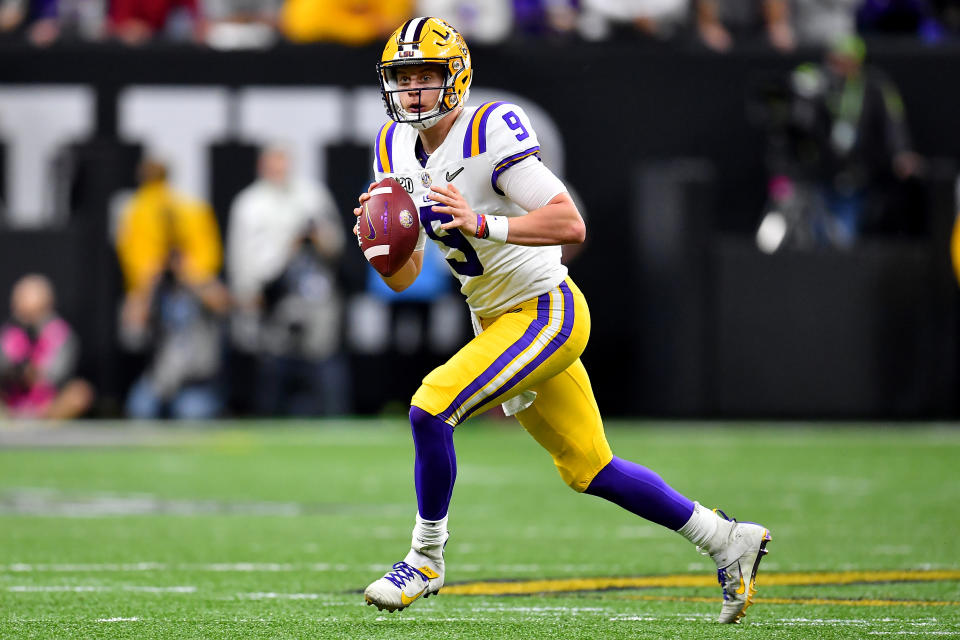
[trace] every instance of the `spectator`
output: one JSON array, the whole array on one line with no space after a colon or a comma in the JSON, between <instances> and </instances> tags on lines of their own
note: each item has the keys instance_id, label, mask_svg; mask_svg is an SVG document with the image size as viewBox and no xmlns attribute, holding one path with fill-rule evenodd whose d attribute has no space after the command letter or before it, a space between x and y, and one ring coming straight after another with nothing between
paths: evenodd
<instances>
[{"instance_id":1,"label":"spectator","mask_svg":"<svg viewBox=\"0 0 960 640\"><path fill-rule=\"evenodd\" d=\"M864 34L901 35L916 36L927 42L936 42L942 40L944 36L943 27L935 18L933 6L928 0L864 0L857 13L859 31Z\"/></svg>"},{"instance_id":2,"label":"spectator","mask_svg":"<svg viewBox=\"0 0 960 640\"><path fill-rule=\"evenodd\" d=\"M598 21L604 23L616 33L639 34L660 38L672 36L674 32L686 18L689 7L689 0L582 0L583 16L581 20L581 28L589 24L590 37L595 38L601 31L597 31Z\"/></svg>"},{"instance_id":3,"label":"spectator","mask_svg":"<svg viewBox=\"0 0 960 640\"><path fill-rule=\"evenodd\" d=\"M942 25L945 30L954 37L960 35L960 0L933 0L932 2L934 11L938 22Z\"/></svg>"},{"instance_id":4,"label":"spectator","mask_svg":"<svg viewBox=\"0 0 960 640\"><path fill-rule=\"evenodd\" d=\"M86 40L98 40L103 36L104 26L104 0L0 0L0 32L23 32L29 42L36 46L47 46L63 37L74 37Z\"/></svg>"},{"instance_id":5,"label":"spectator","mask_svg":"<svg viewBox=\"0 0 960 640\"><path fill-rule=\"evenodd\" d=\"M786 120L775 123L770 139L770 207L775 216L766 218L767 230L783 228L782 241L789 231L795 246L826 245L849 247L865 232L886 228L918 226L902 218L908 211L916 216L915 206L908 206L899 211L894 207L905 200L908 180L918 175L921 158L912 151L902 101L894 84L880 71L863 65L865 46L859 38L850 35L834 44L822 65L804 64L793 73L785 110Z\"/></svg>"},{"instance_id":6,"label":"spectator","mask_svg":"<svg viewBox=\"0 0 960 640\"><path fill-rule=\"evenodd\" d=\"M794 13L794 22L798 45L808 47L829 47L844 37L854 34L856 30L856 10L862 0L795 0L793 5Z\"/></svg>"},{"instance_id":7,"label":"spectator","mask_svg":"<svg viewBox=\"0 0 960 640\"><path fill-rule=\"evenodd\" d=\"M169 265L155 285L150 297L150 313L145 324L124 323L123 331L128 346L147 346L150 352L150 362L145 372L134 384L127 399L127 414L137 419L153 419L167 417L190 420L204 420L217 417L222 408L221 394L217 384L221 358L221 318L229 308L230 300L226 289L215 278L199 283L192 282L183 270L184 261L176 250L170 253Z\"/></svg>"},{"instance_id":8,"label":"spectator","mask_svg":"<svg viewBox=\"0 0 960 640\"><path fill-rule=\"evenodd\" d=\"M412 0L285 0L280 17L281 32L289 39L297 43L324 41L360 46L380 41L392 32L396 25L412 17Z\"/></svg>"},{"instance_id":9,"label":"spectator","mask_svg":"<svg viewBox=\"0 0 960 640\"><path fill-rule=\"evenodd\" d=\"M199 14L196 0L110 0L109 20L111 32L124 43L130 45L140 45L158 36L177 41L201 40L206 27Z\"/></svg>"},{"instance_id":10,"label":"spectator","mask_svg":"<svg viewBox=\"0 0 960 640\"><path fill-rule=\"evenodd\" d=\"M782 52L792 51L796 45L796 40L790 17L790 6L786 0L695 0L695 25L700 38L706 46L720 52L728 51L737 39L748 39L762 31L766 33L766 38L773 47Z\"/></svg>"},{"instance_id":11,"label":"spectator","mask_svg":"<svg viewBox=\"0 0 960 640\"><path fill-rule=\"evenodd\" d=\"M84 380L73 377L79 349L77 341L68 324L56 314L53 288L48 279L40 275L32 274L23 277L15 284L11 298L11 318L0 328L0 413L16 418L69 419L80 416L90 408L94 394L91 386Z\"/></svg>"},{"instance_id":12,"label":"spectator","mask_svg":"<svg viewBox=\"0 0 960 640\"><path fill-rule=\"evenodd\" d=\"M346 365L341 350L342 298L335 278L344 238L333 199L324 185L292 177L289 152L277 145L263 149L258 164L259 179L236 196L230 215L227 262L230 285L239 307L234 319L234 343L243 350L257 353L259 362L257 410L265 414L339 414L347 411Z\"/></svg>"},{"instance_id":13,"label":"spectator","mask_svg":"<svg viewBox=\"0 0 960 640\"><path fill-rule=\"evenodd\" d=\"M270 46L275 42L279 8L279 0L202 0L203 15L207 22L205 37L206 43L211 47L217 49L231 49L262 48Z\"/></svg>"},{"instance_id":14,"label":"spectator","mask_svg":"<svg viewBox=\"0 0 960 640\"><path fill-rule=\"evenodd\" d=\"M32 42L38 40L34 36L34 31L38 31L41 35L39 44L45 44L53 39L45 34L53 20L53 16L55 4L54 0L0 0L0 33L13 33L17 35L25 33Z\"/></svg>"},{"instance_id":15,"label":"spectator","mask_svg":"<svg viewBox=\"0 0 960 640\"><path fill-rule=\"evenodd\" d=\"M597 34L591 33L590 24L580 24L579 0L513 0L513 17L516 32L521 36L565 35L573 33L579 29L587 39L597 39L605 29L602 16L593 15L594 27L601 31ZM439 12L420 11L421 15L447 15ZM595 24L598 19L601 23Z\"/></svg>"},{"instance_id":16,"label":"spectator","mask_svg":"<svg viewBox=\"0 0 960 640\"><path fill-rule=\"evenodd\" d=\"M149 351L149 364L145 373L134 385L127 402L128 413L137 418L171 417L200 419L216 416L221 404L216 384L221 359L220 318L229 309L229 294L216 277L221 262L222 250L215 218L209 206L177 194L166 183L167 169L160 161L148 159L140 166L141 186L122 213L117 239L117 249L127 289L121 316L121 337L129 348Z\"/></svg>"},{"instance_id":17,"label":"spectator","mask_svg":"<svg viewBox=\"0 0 960 640\"><path fill-rule=\"evenodd\" d=\"M164 417L201 420L216 417L222 410L221 394L217 384L222 352L221 334L222 318L229 308L229 296L225 288L215 278L199 283L192 282L183 270L184 261L177 251L171 251L168 267L156 283L150 297L150 314L145 325L125 324L123 330L128 346L147 346L150 352L150 360L147 370L133 385L127 400L127 414L137 419L154 419Z\"/></svg>"},{"instance_id":18,"label":"spectator","mask_svg":"<svg viewBox=\"0 0 960 640\"><path fill-rule=\"evenodd\" d=\"M25 17L24 4L23 0L2 0L0 3L0 33L4 34L15 31L22 23Z\"/></svg>"},{"instance_id":19,"label":"spectator","mask_svg":"<svg viewBox=\"0 0 960 640\"><path fill-rule=\"evenodd\" d=\"M416 4L416 14L424 16L439 15L446 16L458 25L458 30L472 42L487 44L500 43L512 33L514 14L512 0L419 0Z\"/></svg>"},{"instance_id":20,"label":"spectator","mask_svg":"<svg viewBox=\"0 0 960 640\"><path fill-rule=\"evenodd\" d=\"M168 266L171 249L177 249L183 262L182 270L189 283L198 284L213 279L221 266L222 248L215 217L209 205L178 194L167 185L168 171L164 163L156 159L148 158L139 167L140 187L122 212L117 234L117 248L126 288L126 305L136 307L124 313L139 313L143 318L148 307L145 303L157 280Z\"/></svg>"}]
</instances>

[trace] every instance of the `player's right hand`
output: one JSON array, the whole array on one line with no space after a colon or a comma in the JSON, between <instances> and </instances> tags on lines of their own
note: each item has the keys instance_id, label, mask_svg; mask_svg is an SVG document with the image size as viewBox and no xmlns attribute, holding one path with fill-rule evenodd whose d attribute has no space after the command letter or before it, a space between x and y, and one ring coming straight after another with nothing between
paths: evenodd
<instances>
[{"instance_id":1,"label":"player's right hand","mask_svg":"<svg viewBox=\"0 0 960 640\"><path fill-rule=\"evenodd\" d=\"M366 192L360 195L358 199L360 206L354 208L353 213L358 218L353 228L353 233L357 239L358 245L362 247L360 244L359 217L363 211L363 203L371 198L369 191L378 183L372 182L368 187Z\"/></svg>"}]
</instances>

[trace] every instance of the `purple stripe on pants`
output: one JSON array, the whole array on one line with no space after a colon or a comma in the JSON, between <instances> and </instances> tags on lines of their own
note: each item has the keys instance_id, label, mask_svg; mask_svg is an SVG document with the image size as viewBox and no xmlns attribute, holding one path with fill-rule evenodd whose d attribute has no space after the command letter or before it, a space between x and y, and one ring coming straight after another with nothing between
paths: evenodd
<instances>
[{"instance_id":1,"label":"purple stripe on pants","mask_svg":"<svg viewBox=\"0 0 960 640\"><path fill-rule=\"evenodd\" d=\"M536 319L531 322L521 338L500 355L484 372L459 393L451 404L436 417L446 420L464 403L478 391L500 374L502 370L532 343L549 320L550 294L543 294L538 299L538 314Z\"/></svg>"},{"instance_id":2,"label":"purple stripe on pants","mask_svg":"<svg viewBox=\"0 0 960 640\"><path fill-rule=\"evenodd\" d=\"M563 295L563 301L564 319L563 324L559 332L533 361L529 363L496 391L483 401L479 403L464 414L460 420L461 422L465 420L481 406L497 396L507 393L557 351L567 340L571 334L575 318L573 295L567 284L563 281L559 287Z\"/></svg>"}]
</instances>

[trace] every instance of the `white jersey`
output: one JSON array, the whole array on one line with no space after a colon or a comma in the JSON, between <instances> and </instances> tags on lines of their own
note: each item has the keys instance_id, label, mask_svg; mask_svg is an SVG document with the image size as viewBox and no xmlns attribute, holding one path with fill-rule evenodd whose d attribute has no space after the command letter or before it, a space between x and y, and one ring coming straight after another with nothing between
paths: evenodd
<instances>
[{"instance_id":1,"label":"white jersey","mask_svg":"<svg viewBox=\"0 0 960 640\"><path fill-rule=\"evenodd\" d=\"M523 302L553 289L566 277L567 269L561 262L560 246L532 247L498 243L465 235L458 229L442 230L438 227L452 217L430 211L435 202L429 199L429 188L434 183L455 185L476 213L512 217L526 215L526 211L506 196L498 187L498 178L512 166L528 158L539 157L539 143L528 118L519 106L504 102L491 102L463 110L439 148L422 165L416 151L417 131L409 125L389 122L380 129L376 140L374 166L376 181L392 176L406 189L419 209L421 233L416 249L423 249L427 235L439 246L456 277L472 311L479 317L495 317Z\"/></svg>"}]
</instances>

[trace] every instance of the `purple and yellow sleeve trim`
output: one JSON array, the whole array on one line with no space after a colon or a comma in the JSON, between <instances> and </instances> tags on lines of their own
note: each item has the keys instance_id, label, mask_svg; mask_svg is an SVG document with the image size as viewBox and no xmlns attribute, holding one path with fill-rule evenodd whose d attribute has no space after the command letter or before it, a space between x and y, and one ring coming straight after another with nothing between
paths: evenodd
<instances>
[{"instance_id":1,"label":"purple and yellow sleeve trim","mask_svg":"<svg viewBox=\"0 0 960 640\"><path fill-rule=\"evenodd\" d=\"M384 125L380 130L377 136L377 141L375 149L376 161L377 170L382 173L392 173L394 168L392 158L392 145L394 133L397 123L393 122Z\"/></svg>"},{"instance_id":2,"label":"purple and yellow sleeve trim","mask_svg":"<svg viewBox=\"0 0 960 640\"><path fill-rule=\"evenodd\" d=\"M491 113L499 106L506 103L502 101L484 103L477 109L468 125L464 140L463 149L463 155L464 159L478 155L486 151L486 129L487 121Z\"/></svg>"},{"instance_id":3,"label":"purple and yellow sleeve trim","mask_svg":"<svg viewBox=\"0 0 960 640\"><path fill-rule=\"evenodd\" d=\"M523 151L503 159L495 167L491 176L491 182L493 190L499 195L503 196L504 194L497 184L500 175L509 168L529 157L536 157L539 161L540 157L540 146L535 146Z\"/></svg>"}]
</instances>

